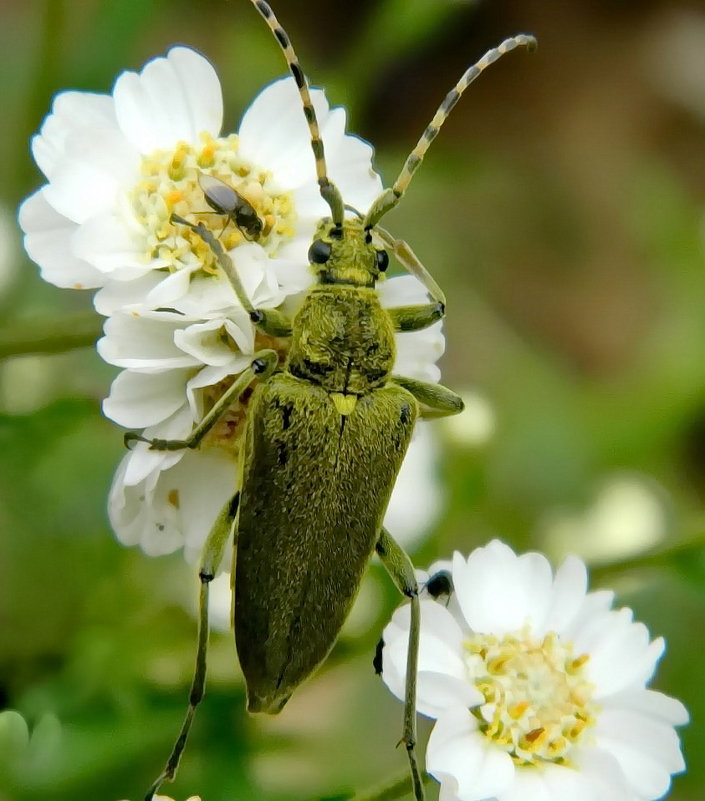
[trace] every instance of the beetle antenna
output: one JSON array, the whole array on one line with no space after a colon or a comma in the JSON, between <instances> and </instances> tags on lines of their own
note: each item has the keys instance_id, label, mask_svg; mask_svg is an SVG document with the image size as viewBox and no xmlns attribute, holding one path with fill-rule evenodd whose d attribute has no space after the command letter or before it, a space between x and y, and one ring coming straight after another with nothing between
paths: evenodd
<instances>
[{"instance_id":1,"label":"beetle antenna","mask_svg":"<svg viewBox=\"0 0 705 801\"><path fill-rule=\"evenodd\" d=\"M371 228L389 211L396 206L407 190L413 176L449 114L467 87L488 67L503 55L520 46L524 46L534 51L538 43L532 35L520 34L502 41L498 46L487 51L481 59L467 69L455 86L446 96L415 147L409 155L398 177L391 188L384 191L375 201L365 217L365 226Z\"/></svg>"},{"instance_id":2,"label":"beetle antenna","mask_svg":"<svg viewBox=\"0 0 705 801\"><path fill-rule=\"evenodd\" d=\"M342 226L344 214L343 200L339 190L328 178L323 143L314 107L312 102L306 77L286 32L278 21L271 8L265 0L251 0L253 5L266 22L273 34L285 56L290 71L296 83L303 105L304 114L311 134L311 145L315 159L317 178L321 195L331 209L332 218L336 226Z\"/></svg>"}]
</instances>

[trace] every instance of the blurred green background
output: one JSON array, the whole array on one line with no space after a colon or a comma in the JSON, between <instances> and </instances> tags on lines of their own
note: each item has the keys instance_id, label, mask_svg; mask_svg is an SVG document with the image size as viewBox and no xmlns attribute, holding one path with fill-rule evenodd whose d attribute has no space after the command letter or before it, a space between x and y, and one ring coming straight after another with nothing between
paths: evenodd
<instances>
[{"instance_id":1,"label":"blurred green background","mask_svg":"<svg viewBox=\"0 0 705 801\"><path fill-rule=\"evenodd\" d=\"M350 128L376 144L378 166L389 183L442 98L467 64L505 36L525 30L539 37L539 51L514 53L492 68L463 98L387 227L409 241L449 295L444 383L469 394L469 413L438 431L446 510L414 556L419 566L500 535L516 548L540 548L556 560L570 550L584 555L593 566L593 585L611 587L669 647L654 686L685 701L693 720L682 733L690 773L675 780L671 799L700 800L704 781L705 576L705 13L702 3L667 0L520 0L473 3L447 0L363 0L338 6L319 0L283 0L274 5L314 83L327 87L330 101L350 107ZM0 706L20 710L34 734L21 759L13 757L7 732L0 764L0 801L139 799L167 756L184 711L194 649L195 572L178 556L153 560L116 544L105 517L106 493L122 449L122 432L101 417L100 404L115 373L88 347L41 355L30 351L70 346L46 343L46 334L71 318L78 343L100 333L89 293L62 291L41 282L36 267L23 255L14 214L19 201L43 182L28 154L28 141L61 88L109 92L116 75L181 42L197 47L217 66L226 96L226 129L233 130L245 105L266 82L283 73L281 56L263 23L245 0L33 0L0 2L0 72L3 95L0 172L0 354L0 429ZM403 752L396 748L402 709L371 672L373 648L397 598L378 565L373 567L358 610L326 667L296 694L279 719L248 718L231 634L213 634L209 686L176 784L163 790L178 800L198 792L205 801L292 800L363 788L404 771Z\"/></svg>"}]
</instances>

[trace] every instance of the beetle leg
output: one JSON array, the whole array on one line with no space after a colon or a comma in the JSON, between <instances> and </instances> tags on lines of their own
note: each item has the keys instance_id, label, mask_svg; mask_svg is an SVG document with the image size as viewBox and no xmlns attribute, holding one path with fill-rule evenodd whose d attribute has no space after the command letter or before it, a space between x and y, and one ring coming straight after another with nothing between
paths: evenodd
<instances>
[{"instance_id":1,"label":"beetle leg","mask_svg":"<svg viewBox=\"0 0 705 801\"><path fill-rule=\"evenodd\" d=\"M191 229L208 245L215 256L219 266L229 281L238 299L248 314L252 322L264 332L272 336L286 337L291 335L291 322L283 313L275 309L260 310L255 308L248 296L238 274L232 259L219 240L204 223L193 224L176 214L172 214L170 219L172 223L180 224Z\"/></svg>"},{"instance_id":2,"label":"beetle leg","mask_svg":"<svg viewBox=\"0 0 705 801\"><path fill-rule=\"evenodd\" d=\"M391 382L404 388L416 398L422 406L420 413L421 418L433 418L449 416L462 412L464 408L464 403L461 397L444 386L402 376L392 375Z\"/></svg>"},{"instance_id":3,"label":"beetle leg","mask_svg":"<svg viewBox=\"0 0 705 801\"><path fill-rule=\"evenodd\" d=\"M145 796L145 801L152 801L154 795L165 781L173 781L187 740L197 707L203 698L206 678L206 662L209 631L208 613L209 585L213 579L222 560L226 544L233 527L239 504L239 491L223 505L209 533L203 548L199 570L200 587L199 600L198 642L194 673L189 696L189 706L179 734L163 771L151 786Z\"/></svg>"},{"instance_id":4,"label":"beetle leg","mask_svg":"<svg viewBox=\"0 0 705 801\"><path fill-rule=\"evenodd\" d=\"M399 546L386 529L382 529L375 549L399 591L410 599L411 615L407 661L403 732L402 739L406 747L411 773L415 801L424 801L423 772L419 765L416 753L416 685L420 630L420 608L417 583L412 562L404 550Z\"/></svg>"},{"instance_id":5,"label":"beetle leg","mask_svg":"<svg viewBox=\"0 0 705 801\"><path fill-rule=\"evenodd\" d=\"M434 303L405 306L387 309L387 313L391 317L395 332L402 332L417 331L426 328L444 317L445 309L443 304L439 302Z\"/></svg>"},{"instance_id":6,"label":"beetle leg","mask_svg":"<svg viewBox=\"0 0 705 801\"><path fill-rule=\"evenodd\" d=\"M374 231L387 249L392 252L402 266L422 283L429 293L436 306L440 305L443 314L446 303L445 295L439 285L420 261L406 241L394 238L388 231L376 225Z\"/></svg>"},{"instance_id":7,"label":"beetle leg","mask_svg":"<svg viewBox=\"0 0 705 801\"><path fill-rule=\"evenodd\" d=\"M230 406L244 391L255 378L265 380L273 373L278 363L278 353L273 350L267 349L256 352L250 365L223 394L194 429L188 439L182 440L146 439L135 432L126 432L125 437L125 444L128 448L131 442L136 441L148 442L151 450L167 450L196 449L206 435Z\"/></svg>"}]
</instances>

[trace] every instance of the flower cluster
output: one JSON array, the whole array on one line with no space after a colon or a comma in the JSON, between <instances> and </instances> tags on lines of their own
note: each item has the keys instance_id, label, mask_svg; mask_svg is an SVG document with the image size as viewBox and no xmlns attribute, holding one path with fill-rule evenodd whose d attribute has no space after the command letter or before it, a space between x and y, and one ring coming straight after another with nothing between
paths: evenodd
<instances>
[{"instance_id":1,"label":"flower cluster","mask_svg":"<svg viewBox=\"0 0 705 801\"><path fill-rule=\"evenodd\" d=\"M452 561L438 562L422 577L422 615L417 694L418 711L436 720L428 745L428 770L441 784L440 801L565 801L652 801L668 791L671 775L685 769L674 726L686 723L689 717L681 702L646 687L665 648L662 638L651 641L645 625L633 621L631 609L612 609L614 598L612 591L588 592L585 563L572 556L553 575L547 558L534 552L518 556L502 542L494 541L465 558L456 552ZM408 605L398 609L384 632L383 677L392 692L403 700L410 616Z\"/></svg>"},{"instance_id":2,"label":"flower cluster","mask_svg":"<svg viewBox=\"0 0 705 801\"><path fill-rule=\"evenodd\" d=\"M316 223L328 210L319 192L307 125L294 81L286 78L267 86L246 111L237 134L221 134L223 106L219 81L209 61L189 48L177 47L148 63L140 73L125 72L117 80L111 95L70 92L59 94L38 135L32 141L32 153L48 182L23 203L19 213L28 253L40 266L44 279L61 287L96 289L95 308L108 319L97 350L107 362L121 369L102 408L107 416L124 427L141 430L145 438L184 439L262 347L274 348L285 358L288 343L257 332L207 245L193 230L172 220L172 214L209 227L229 254L249 298L256 308L293 307L311 281L307 253ZM159 452L140 442L122 459L108 499L110 519L120 541L156 556L184 548L187 557L195 558L218 510L234 490L246 396L223 416L198 450ZM345 111L329 107L322 91L311 91L324 142L329 173L348 204L364 212L381 191L381 181L371 166L372 146L345 132ZM403 335L395 370L409 376L438 381L436 362L445 344L438 324L425 331ZM222 181L255 209L260 225L254 236L208 206L202 186ZM426 300L425 290L413 277L393 278L380 287L384 304L393 305Z\"/></svg>"}]
</instances>

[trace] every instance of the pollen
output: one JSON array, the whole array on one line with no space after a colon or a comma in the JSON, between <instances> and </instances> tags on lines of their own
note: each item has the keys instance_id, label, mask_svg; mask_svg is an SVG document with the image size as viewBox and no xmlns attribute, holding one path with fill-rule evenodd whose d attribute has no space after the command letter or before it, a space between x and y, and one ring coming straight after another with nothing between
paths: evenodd
<instances>
[{"instance_id":1,"label":"pollen","mask_svg":"<svg viewBox=\"0 0 705 801\"><path fill-rule=\"evenodd\" d=\"M474 634L464 642L466 668L470 682L484 695L485 703L470 710L478 720L480 731L497 746L502 747L518 766L540 766L546 763L571 765L571 751L579 741L584 741L599 712L599 705L593 700L594 686L586 679L584 670L589 658L586 654L575 655L572 643L563 641L553 632L540 639L534 638L526 628L519 632L502 637L486 634Z\"/></svg>"},{"instance_id":2,"label":"pollen","mask_svg":"<svg viewBox=\"0 0 705 801\"><path fill-rule=\"evenodd\" d=\"M230 250L249 241L231 216L215 212L209 207L198 181L199 173L211 175L224 182L252 205L264 225L258 242L269 256L275 257L280 246L296 234L296 212L291 193L279 191L270 173L247 161L240 155L237 135L217 138L202 132L197 146L181 141L173 149L156 151L143 157L139 180L128 196L138 225L143 237L145 262L158 258L162 269L172 272L187 269L190 275L216 275L220 272L212 252L192 230L171 222L171 214L176 214L195 224L203 223L216 233L225 249Z\"/></svg>"}]
</instances>

